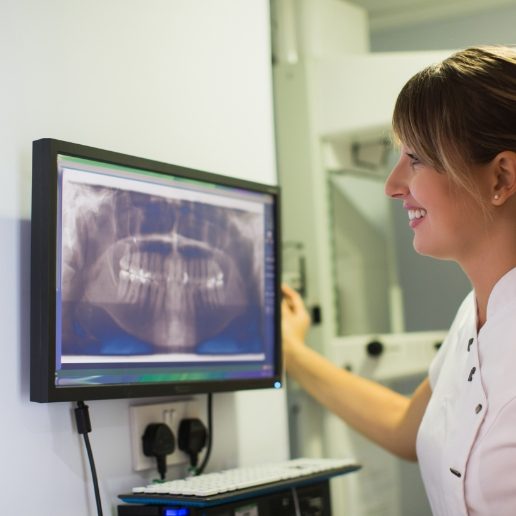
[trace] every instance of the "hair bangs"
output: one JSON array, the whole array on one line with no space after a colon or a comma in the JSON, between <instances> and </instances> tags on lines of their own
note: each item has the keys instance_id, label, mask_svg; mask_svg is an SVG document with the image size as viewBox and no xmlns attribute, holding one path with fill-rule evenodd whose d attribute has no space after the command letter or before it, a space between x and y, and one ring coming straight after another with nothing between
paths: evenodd
<instances>
[{"instance_id":1,"label":"hair bangs","mask_svg":"<svg viewBox=\"0 0 516 516\"><path fill-rule=\"evenodd\" d=\"M438 170L444 170L444 165L440 157L439 150L436 146L436 135L438 140L447 138L442 134L444 128L437 113L441 113L445 108L442 104L443 95L439 92L443 85L438 75L437 66L434 65L426 68L412 77L405 85L398 96L394 110L392 123L395 139L408 147L417 155L419 159Z\"/></svg>"}]
</instances>

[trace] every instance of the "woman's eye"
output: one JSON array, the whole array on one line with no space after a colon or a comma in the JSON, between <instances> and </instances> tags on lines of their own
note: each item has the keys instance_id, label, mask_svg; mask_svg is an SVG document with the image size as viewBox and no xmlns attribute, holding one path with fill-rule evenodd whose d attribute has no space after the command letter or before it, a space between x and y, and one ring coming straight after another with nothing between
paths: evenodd
<instances>
[{"instance_id":1,"label":"woman's eye","mask_svg":"<svg viewBox=\"0 0 516 516\"><path fill-rule=\"evenodd\" d=\"M420 159L415 155L411 153L407 153L407 155L410 160L411 167L417 165L421 163Z\"/></svg>"}]
</instances>

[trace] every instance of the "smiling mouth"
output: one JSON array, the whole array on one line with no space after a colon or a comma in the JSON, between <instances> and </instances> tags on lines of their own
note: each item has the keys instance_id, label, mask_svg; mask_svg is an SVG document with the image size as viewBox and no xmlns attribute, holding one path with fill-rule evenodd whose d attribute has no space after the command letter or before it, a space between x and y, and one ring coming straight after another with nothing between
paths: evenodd
<instances>
[{"instance_id":1,"label":"smiling mouth","mask_svg":"<svg viewBox=\"0 0 516 516\"><path fill-rule=\"evenodd\" d=\"M422 208L417 208L419 209L409 209L408 212L409 221L411 222L416 220L420 220L426 216L427 212L426 210Z\"/></svg>"}]
</instances>

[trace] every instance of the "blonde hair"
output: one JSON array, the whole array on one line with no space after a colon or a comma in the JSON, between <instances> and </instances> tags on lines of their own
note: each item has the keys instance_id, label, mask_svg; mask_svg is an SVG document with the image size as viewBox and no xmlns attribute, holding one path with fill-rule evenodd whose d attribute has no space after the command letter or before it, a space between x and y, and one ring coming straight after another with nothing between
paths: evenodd
<instances>
[{"instance_id":1,"label":"blonde hair","mask_svg":"<svg viewBox=\"0 0 516 516\"><path fill-rule=\"evenodd\" d=\"M516 49L499 45L469 48L455 53L440 63L425 68L410 79L401 90L396 103L393 116L393 128L395 137L411 149L425 163L442 172L446 172L456 184L464 188L475 197L479 197L477 183L471 173L471 165L489 163L496 155L505 150L516 151Z\"/></svg>"}]
</instances>

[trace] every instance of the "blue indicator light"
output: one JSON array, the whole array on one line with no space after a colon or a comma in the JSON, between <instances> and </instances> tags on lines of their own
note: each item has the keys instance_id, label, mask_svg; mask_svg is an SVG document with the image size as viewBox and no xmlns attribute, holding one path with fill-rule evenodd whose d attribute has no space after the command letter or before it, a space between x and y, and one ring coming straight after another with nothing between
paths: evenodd
<instances>
[{"instance_id":1,"label":"blue indicator light","mask_svg":"<svg viewBox=\"0 0 516 516\"><path fill-rule=\"evenodd\" d=\"M190 513L189 509L184 507L182 508L165 508L163 514L163 516L188 516Z\"/></svg>"},{"instance_id":2,"label":"blue indicator light","mask_svg":"<svg viewBox=\"0 0 516 516\"><path fill-rule=\"evenodd\" d=\"M282 385L281 382L277 381L274 384L274 388L279 389L280 389Z\"/></svg>"}]
</instances>

